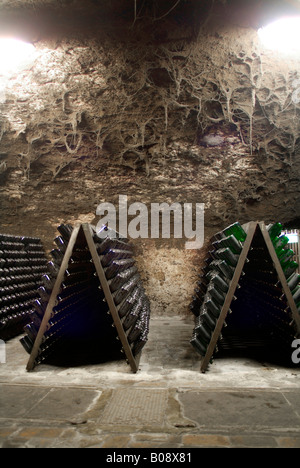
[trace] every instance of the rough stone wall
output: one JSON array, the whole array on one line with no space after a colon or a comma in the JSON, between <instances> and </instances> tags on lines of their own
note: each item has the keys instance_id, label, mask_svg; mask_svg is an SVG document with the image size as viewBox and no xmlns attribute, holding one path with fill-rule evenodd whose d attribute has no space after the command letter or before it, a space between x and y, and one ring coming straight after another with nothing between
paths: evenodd
<instances>
[{"instance_id":1,"label":"rough stone wall","mask_svg":"<svg viewBox=\"0 0 300 468\"><path fill-rule=\"evenodd\" d=\"M195 40L181 39L181 32L169 32L156 43L131 36L127 43L106 38L102 41L63 41L39 44L39 55L32 67L10 80L0 106L0 230L4 232L41 235L50 249L59 222L96 221L96 206L105 201L117 204L119 194L129 195L129 202L205 203L205 233L207 239L216 231L237 220L244 222L257 220L289 222L299 216L300 187L299 126L300 106L294 98L300 74L300 62L284 62L260 48L255 30L250 29L208 25ZM138 241L138 259L155 311L160 314L186 313L198 271L206 251L185 251L181 242Z\"/></svg>"}]
</instances>

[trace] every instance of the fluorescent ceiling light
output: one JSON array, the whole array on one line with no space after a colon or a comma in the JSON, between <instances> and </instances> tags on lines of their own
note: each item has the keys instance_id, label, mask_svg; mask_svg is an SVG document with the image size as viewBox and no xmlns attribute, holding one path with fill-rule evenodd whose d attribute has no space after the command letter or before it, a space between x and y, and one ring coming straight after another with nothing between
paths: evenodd
<instances>
[{"instance_id":1,"label":"fluorescent ceiling light","mask_svg":"<svg viewBox=\"0 0 300 468\"><path fill-rule=\"evenodd\" d=\"M19 40L7 38L0 38L0 76L9 76L25 68L32 63L35 57L35 47L31 44L23 42Z\"/></svg>"},{"instance_id":2,"label":"fluorescent ceiling light","mask_svg":"<svg viewBox=\"0 0 300 468\"><path fill-rule=\"evenodd\" d=\"M295 17L286 17L276 21L260 29L259 29L258 33L262 43L266 48L288 55L298 55L300 59L300 15Z\"/></svg>"}]
</instances>

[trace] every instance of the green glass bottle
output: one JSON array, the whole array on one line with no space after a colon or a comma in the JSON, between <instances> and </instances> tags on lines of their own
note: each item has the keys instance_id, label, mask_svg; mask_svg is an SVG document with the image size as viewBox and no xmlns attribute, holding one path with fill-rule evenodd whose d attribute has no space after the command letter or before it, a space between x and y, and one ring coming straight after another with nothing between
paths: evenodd
<instances>
[{"instance_id":1,"label":"green glass bottle","mask_svg":"<svg viewBox=\"0 0 300 468\"><path fill-rule=\"evenodd\" d=\"M203 305L207 307L207 311L208 310L212 313L215 318L219 318L221 311L221 307L217 304L215 302L212 297L208 294L207 294L204 300L204 301Z\"/></svg>"},{"instance_id":2,"label":"green glass bottle","mask_svg":"<svg viewBox=\"0 0 300 468\"><path fill-rule=\"evenodd\" d=\"M200 313L200 308L202 304L202 301L197 296L193 296L191 304L189 306L190 311L197 317Z\"/></svg>"},{"instance_id":3,"label":"green glass bottle","mask_svg":"<svg viewBox=\"0 0 300 468\"><path fill-rule=\"evenodd\" d=\"M276 223L274 224L270 224L267 228L268 231L271 239L273 241L277 238L275 237L279 237L279 236L283 230L283 227L281 223Z\"/></svg>"},{"instance_id":4,"label":"green glass bottle","mask_svg":"<svg viewBox=\"0 0 300 468\"><path fill-rule=\"evenodd\" d=\"M225 237L224 233L225 232L221 231L215 234L214 235L211 240L212 242L219 241Z\"/></svg>"},{"instance_id":5,"label":"green glass bottle","mask_svg":"<svg viewBox=\"0 0 300 468\"><path fill-rule=\"evenodd\" d=\"M294 273L292 276L287 279L288 285L291 291L292 291L299 285L300 281L300 275L298 273Z\"/></svg>"},{"instance_id":6,"label":"green glass bottle","mask_svg":"<svg viewBox=\"0 0 300 468\"><path fill-rule=\"evenodd\" d=\"M297 262L293 261L289 262L283 267L283 269L284 273L286 278L288 278L297 270L299 266Z\"/></svg>"},{"instance_id":7,"label":"green glass bottle","mask_svg":"<svg viewBox=\"0 0 300 468\"><path fill-rule=\"evenodd\" d=\"M227 261L230 266L235 267L237 266L238 261L239 257L236 255L227 247L228 248L219 249L219 250L215 252L216 257L222 260L223 260Z\"/></svg>"},{"instance_id":8,"label":"green glass bottle","mask_svg":"<svg viewBox=\"0 0 300 468\"><path fill-rule=\"evenodd\" d=\"M216 271L212 271L208 273L207 276L210 280L211 283L219 290L225 293L227 293L229 288L229 284L224 280L221 277Z\"/></svg>"},{"instance_id":9,"label":"green glass bottle","mask_svg":"<svg viewBox=\"0 0 300 468\"><path fill-rule=\"evenodd\" d=\"M238 241L243 242L246 240L247 236L246 232L244 230L239 222L237 222L224 229L224 233L226 237L227 236L234 235Z\"/></svg>"},{"instance_id":10,"label":"green glass bottle","mask_svg":"<svg viewBox=\"0 0 300 468\"><path fill-rule=\"evenodd\" d=\"M211 268L217 270L229 281L233 278L234 272L234 268L227 264L226 261L222 260L216 260L211 263Z\"/></svg>"},{"instance_id":11,"label":"green glass bottle","mask_svg":"<svg viewBox=\"0 0 300 468\"><path fill-rule=\"evenodd\" d=\"M243 248L243 247L240 241L238 241L234 235L229 236L223 239L212 244L214 246L216 250L229 247L235 255L236 254L240 254Z\"/></svg>"},{"instance_id":12,"label":"green glass bottle","mask_svg":"<svg viewBox=\"0 0 300 468\"><path fill-rule=\"evenodd\" d=\"M211 340L211 330L205 326L205 325L203 322L202 316L199 316L199 320L194 329L194 332L201 343L204 343L209 344Z\"/></svg>"},{"instance_id":13,"label":"green glass bottle","mask_svg":"<svg viewBox=\"0 0 300 468\"><path fill-rule=\"evenodd\" d=\"M282 266L284 268L286 264L287 264L292 261L293 258L295 254L293 250L289 249L283 253L279 259Z\"/></svg>"},{"instance_id":14,"label":"green glass bottle","mask_svg":"<svg viewBox=\"0 0 300 468\"><path fill-rule=\"evenodd\" d=\"M199 281L197 283L197 288L195 290L196 294L200 297L204 296L206 294L207 288L207 284L206 286L203 282Z\"/></svg>"},{"instance_id":15,"label":"green glass bottle","mask_svg":"<svg viewBox=\"0 0 300 468\"><path fill-rule=\"evenodd\" d=\"M225 301L225 297L226 297L224 293L218 291L213 284L210 284L208 287L207 291L214 301L222 307Z\"/></svg>"},{"instance_id":16,"label":"green glass bottle","mask_svg":"<svg viewBox=\"0 0 300 468\"><path fill-rule=\"evenodd\" d=\"M207 349L207 345L203 345L197 337L196 334L193 334L193 336L190 342L191 344L198 353L203 357L205 356Z\"/></svg>"},{"instance_id":17,"label":"green glass bottle","mask_svg":"<svg viewBox=\"0 0 300 468\"><path fill-rule=\"evenodd\" d=\"M289 242L289 238L288 237L283 235L275 239L273 243L277 254L278 254L286 247Z\"/></svg>"},{"instance_id":18,"label":"green glass bottle","mask_svg":"<svg viewBox=\"0 0 300 468\"><path fill-rule=\"evenodd\" d=\"M203 305L201 309L200 314L201 316L203 321L212 332L215 328L216 324L216 318L208 311L207 307Z\"/></svg>"},{"instance_id":19,"label":"green glass bottle","mask_svg":"<svg viewBox=\"0 0 300 468\"><path fill-rule=\"evenodd\" d=\"M300 301L300 286L296 286L298 287L293 291L293 298L296 304L297 304L297 306Z\"/></svg>"}]
</instances>

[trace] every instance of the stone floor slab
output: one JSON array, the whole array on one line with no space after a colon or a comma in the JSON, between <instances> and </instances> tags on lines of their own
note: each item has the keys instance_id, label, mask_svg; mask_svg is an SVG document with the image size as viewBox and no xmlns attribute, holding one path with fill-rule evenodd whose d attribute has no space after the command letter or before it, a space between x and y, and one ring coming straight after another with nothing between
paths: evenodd
<instances>
[{"instance_id":1,"label":"stone floor slab","mask_svg":"<svg viewBox=\"0 0 300 468\"><path fill-rule=\"evenodd\" d=\"M200 427L211 428L224 427L253 429L257 429L265 427L272 428L293 428L300 431L300 419L293 407L280 392L258 391L220 392L186 392L179 395L179 399L183 407L184 416L196 422Z\"/></svg>"},{"instance_id":2,"label":"stone floor slab","mask_svg":"<svg viewBox=\"0 0 300 468\"><path fill-rule=\"evenodd\" d=\"M49 388L30 387L24 386L5 385L1 385L0 390L0 418L15 418L24 417L25 414L40 401L49 393Z\"/></svg>"},{"instance_id":3,"label":"stone floor slab","mask_svg":"<svg viewBox=\"0 0 300 468\"><path fill-rule=\"evenodd\" d=\"M101 391L78 388L52 388L47 394L44 399L40 401L23 416L26 418L34 419L57 420L66 420L64 419L72 420L81 414L87 412L101 395Z\"/></svg>"}]
</instances>

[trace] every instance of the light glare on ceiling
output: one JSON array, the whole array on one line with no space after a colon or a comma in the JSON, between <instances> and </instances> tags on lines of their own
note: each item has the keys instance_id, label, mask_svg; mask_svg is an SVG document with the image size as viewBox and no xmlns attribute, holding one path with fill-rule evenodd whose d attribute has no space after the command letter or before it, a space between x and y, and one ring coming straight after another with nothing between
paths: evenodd
<instances>
[{"instance_id":1,"label":"light glare on ceiling","mask_svg":"<svg viewBox=\"0 0 300 468\"><path fill-rule=\"evenodd\" d=\"M4 76L8 76L17 72L21 70L30 64L34 58L35 47L31 44L16 39L6 38L0 38L0 75Z\"/></svg>"},{"instance_id":2,"label":"light glare on ceiling","mask_svg":"<svg viewBox=\"0 0 300 468\"><path fill-rule=\"evenodd\" d=\"M262 28L258 32L259 36L264 46L269 49L288 55L298 55L300 58L300 15L295 17L289 17L283 18L272 23Z\"/></svg>"}]
</instances>

